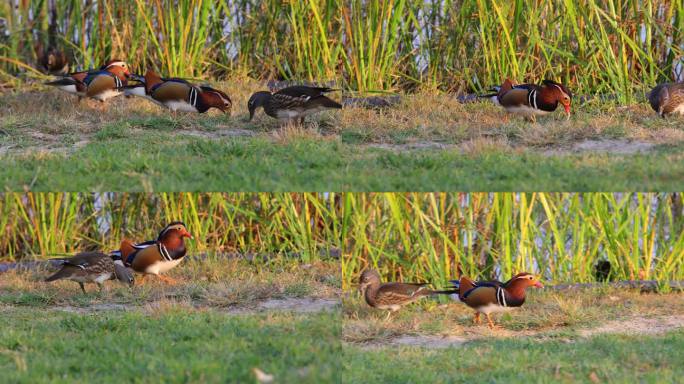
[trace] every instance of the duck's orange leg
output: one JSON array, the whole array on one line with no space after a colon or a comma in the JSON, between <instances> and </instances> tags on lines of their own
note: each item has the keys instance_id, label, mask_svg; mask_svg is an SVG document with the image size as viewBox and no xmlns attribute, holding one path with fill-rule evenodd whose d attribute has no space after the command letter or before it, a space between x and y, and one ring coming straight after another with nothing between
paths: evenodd
<instances>
[{"instance_id":1,"label":"duck's orange leg","mask_svg":"<svg viewBox=\"0 0 684 384\"><path fill-rule=\"evenodd\" d=\"M492 320L491 319L490 314L486 314L487 322L488 320L488 325L490 329L494 329L494 324Z\"/></svg>"},{"instance_id":2,"label":"duck's orange leg","mask_svg":"<svg viewBox=\"0 0 684 384\"><path fill-rule=\"evenodd\" d=\"M147 274L142 273L144 274L140 274L140 278L139 279L137 278L134 279L134 285L143 285L145 281Z\"/></svg>"},{"instance_id":3,"label":"duck's orange leg","mask_svg":"<svg viewBox=\"0 0 684 384\"><path fill-rule=\"evenodd\" d=\"M178 281L172 278L160 274L156 276L162 281L168 284L173 285L177 284L178 282Z\"/></svg>"},{"instance_id":4,"label":"duck's orange leg","mask_svg":"<svg viewBox=\"0 0 684 384\"><path fill-rule=\"evenodd\" d=\"M481 324L480 313L478 312L476 312L474 316L474 323L478 325Z\"/></svg>"}]
</instances>

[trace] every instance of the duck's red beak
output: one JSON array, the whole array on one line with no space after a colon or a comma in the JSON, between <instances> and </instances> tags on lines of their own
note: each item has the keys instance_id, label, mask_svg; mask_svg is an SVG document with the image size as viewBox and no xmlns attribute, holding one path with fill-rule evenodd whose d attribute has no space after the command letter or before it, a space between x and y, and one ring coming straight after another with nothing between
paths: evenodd
<instances>
[{"instance_id":1,"label":"duck's red beak","mask_svg":"<svg viewBox=\"0 0 684 384\"><path fill-rule=\"evenodd\" d=\"M543 288L543 284L541 282L537 281L534 284L535 287L538 288Z\"/></svg>"},{"instance_id":2,"label":"duck's red beak","mask_svg":"<svg viewBox=\"0 0 684 384\"><path fill-rule=\"evenodd\" d=\"M568 116L570 115L570 104L566 104L568 105L564 105L564 107L565 111Z\"/></svg>"}]
</instances>

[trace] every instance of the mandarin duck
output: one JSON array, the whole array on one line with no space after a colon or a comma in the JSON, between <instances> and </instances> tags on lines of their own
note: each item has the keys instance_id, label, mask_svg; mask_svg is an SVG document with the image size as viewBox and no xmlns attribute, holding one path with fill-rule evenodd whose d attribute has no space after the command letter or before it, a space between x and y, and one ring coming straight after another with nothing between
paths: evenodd
<instances>
[{"instance_id":1,"label":"mandarin duck","mask_svg":"<svg viewBox=\"0 0 684 384\"><path fill-rule=\"evenodd\" d=\"M167 225L159 234L156 240L152 240L136 244L126 239L122 240L119 250L111 253L112 257L121 257L125 265L144 275L155 275L165 282L170 283L175 283L175 280L162 275L179 264L185 257L187 250L184 242L184 238L192 238L184 223L179 221L175 221Z\"/></svg>"},{"instance_id":2,"label":"mandarin duck","mask_svg":"<svg viewBox=\"0 0 684 384\"><path fill-rule=\"evenodd\" d=\"M364 296L366 303L371 307L383 310L388 310L387 319L395 312L403 306L411 303L425 297L441 294L451 295L458 292L452 289L441 291L428 289L427 283L405 283L397 282L381 283L380 275L377 271L370 269L364 271L360 278L360 284L359 288Z\"/></svg>"},{"instance_id":3,"label":"mandarin duck","mask_svg":"<svg viewBox=\"0 0 684 384\"><path fill-rule=\"evenodd\" d=\"M196 86L183 79L175 78L162 78L152 70L148 70L144 76L134 75L134 77L140 83L124 87L126 95L137 96L145 98L157 104L173 111L204 113L211 108L216 108L225 113L230 113L232 106L232 101L226 93L208 86Z\"/></svg>"},{"instance_id":4,"label":"mandarin duck","mask_svg":"<svg viewBox=\"0 0 684 384\"><path fill-rule=\"evenodd\" d=\"M46 85L53 86L65 92L79 96L79 100L83 97L88 97L103 102L111 98L122 94L121 88L127 85L127 81L130 74L128 64L120 60L111 60L106 63L98 70L84 71L72 73L58 80L46 83Z\"/></svg>"},{"instance_id":5,"label":"mandarin duck","mask_svg":"<svg viewBox=\"0 0 684 384\"><path fill-rule=\"evenodd\" d=\"M510 79L506 79L500 87L494 88L495 93L479 96L482 97L491 98L496 104L500 105L509 112L523 115L532 120L535 120L536 115L544 115L555 111L560 103L563 106L569 119L572 94L566 87L559 83L549 80L543 80L542 85L532 84L526 84L514 85Z\"/></svg>"},{"instance_id":6,"label":"mandarin duck","mask_svg":"<svg viewBox=\"0 0 684 384\"><path fill-rule=\"evenodd\" d=\"M684 82L678 83L668 83L656 85L648 96L649 102L653 110L659 115L664 118L667 114L678 113L684 116Z\"/></svg>"},{"instance_id":7,"label":"mandarin duck","mask_svg":"<svg viewBox=\"0 0 684 384\"><path fill-rule=\"evenodd\" d=\"M299 123L303 124L306 116L328 109L341 109L342 105L324 95L335 90L325 87L290 86L273 93L266 91L260 91L253 94L248 101L248 109L250 114L249 121L253 119L255 112L259 107L263 107L264 111L267 115L282 121L288 121L294 119L299 119Z\"/></svg>"},{"instance_id":8,"label":"mandarin duck","mask_svg":"<svg viewBox=\"0 0 684 384\"><path fill-rule=\"evenodd\" d=\"M532 274L524 272L515 275L511 279L504 283L496 282L491 283L487 282L474 282L466 277L461 277L459 284L459 300L476 311L474 321L476 324L480 324L480 313L484 313L487 318L488 324L490 328L495 327L490 317L490 313L506 311L517 307L521 307L525 301L526 289L531 286L539 288L544 287Z\"/></svg>"},{"instance_id":9,"label":"mandarin duck","mask_svg":"<svg viewBox=\"0 0 684 384\"><path fill-rule=\"evenodd\" d=\"M490 285L503 286L511 281L503 282L496 280L473 281L467 277L463 276L458 280L452 280L448 281L453 285L449 289L454 289L456 292L450 296L454 301L461 302L460 296L461 290L461 280L463 280L463 292L474 287L482 285Z\"/></svg>"},{"instance_id":10,"label":"mandarin duck","mask_svg":"<svg viewBox=\"0 0 684 384\"><path fill-rule=\"evenodd\" d=\"M53 259L61 265L61 269L51 276L45 279L46 283L62 279L66 279L78 282L83 292L86 293L84 283L96 283L102 291L104 281L112 279L117 279L131 285L133 284L133 276L123 264L121 260L99 252L84 252L69 258L63 258Z\"/></svg>"}]
</instances>

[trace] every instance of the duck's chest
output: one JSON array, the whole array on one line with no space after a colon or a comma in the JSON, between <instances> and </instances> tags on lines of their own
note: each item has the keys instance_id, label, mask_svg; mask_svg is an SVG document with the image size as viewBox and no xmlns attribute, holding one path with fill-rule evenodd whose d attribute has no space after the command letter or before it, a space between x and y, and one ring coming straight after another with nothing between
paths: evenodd
<instances>
[{"instance_id":1,"label":"duck's chest","mask_svg":"<svg viewBox=\"0 0 684 384\"><path fill-rule=\"evenodd\" d=\"M162 274L177 266L184 258L178 258L180 259L168 260L160 260L155 262L151 264L145 269L145 273L159 275L157 274Z\"/></svg>"}]
</instances>

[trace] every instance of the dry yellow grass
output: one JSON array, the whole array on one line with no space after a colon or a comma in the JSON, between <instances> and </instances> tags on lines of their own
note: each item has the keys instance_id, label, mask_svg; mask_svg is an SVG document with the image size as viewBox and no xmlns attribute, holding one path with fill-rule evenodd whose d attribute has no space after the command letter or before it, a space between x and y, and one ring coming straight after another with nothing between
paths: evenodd
<instances>
[{"instance_id":1,"label":"dry yellow grass","mask_svg":"<svg viewBox=\"0 0 684 384\"><path fill-rule=\"evenodd\" d=\"M0 94L0 112L3 116L0 130L12 137L2 145L8 150L19 152L83 146L93 139L96 133L106 127L121 128L124 136L147 131L174 138L179 134L200 135L208 138L226 136L259 136L277 143L288 143L302 138L336 140L351 144L388 144L397 145L432 142L459 145L468 153L495 148L502 150L513 148L543 149L550 147L566 147L583 140L612 139L636 140L656 144L678 144L684 142L684 119L674 117L667 119L658 118L645 103L622 107L594 102L574 106L572 119L568 120L559 112L538 119L536 123L531 123L518 116L511 116L488 101L463 104L451 96L429 92L406 96L395 106L382 110L372 110L356 107L347 107L340 111L324 112L309 118L306 127L284 126L259 111L253 122L248 122L247 100L254 91L267 89L265 84L244 78L212 84L228 93L234 102L231 117L212 110L206 115L179 113L175 118L167 111L143 99L118 97L104 105L94 101L84 101L78 105L75 97L39 84L24 86L16 91ZM343 94L336 92L330 96L340 101Z\"/></svg>"},{"instance_id":2,"label":"dry yellow grass","mask_svg":"<svg viewBox=\"0 0 684 384\"><path fill-rule=\"evenodd\" d=\"M385 321L386 312L370 308L360 298L353 295L343 300L343 340L353 343L380 343L397 337L409 335L424 335L453 336L467 338L476 338L483 335L504 337L547 334L561 332L572 332L579 329L592 328L614 320L622 320L675 315L684 317L684 293L658 294L643 294L634 290L596 289L594 290L529 292L527 300L523 307L504 314L492 315L498 327L493 330L488 329L486 325L477 326L472 323L474 311L461 303L453 302L442 304L435 301L426 301L406 307L394 315L390 321Z\"/></svg>"},{"instance_id":3,"label":"dry yellow grass","mask_svg":"<svg viewBox=\"0 0 684 384\"><path fill-rule=\"evenodd\" d=\"M272 299L297 298L336 299L339 295L339 264L332 262L318 262L310 264L275 264L271 266L257 266L242 260L209 261L188 260L167 274L179 282L170 286L152 275L142 279L137 273L134 287L125 286L115 281L107 282L101 295L95 285L86 285L87 295L82 294L77 283L64 280L51 283L42 282L50 274L50 270L37 269L26 271L10 271L0 275L0 303L12 305L24 305L58 307L70 306L87 307L94 305L128 305L141 306L154 311L170 307L177 308L227 307L250 308L261 301Z\"/></svg>"}]
</instances>

